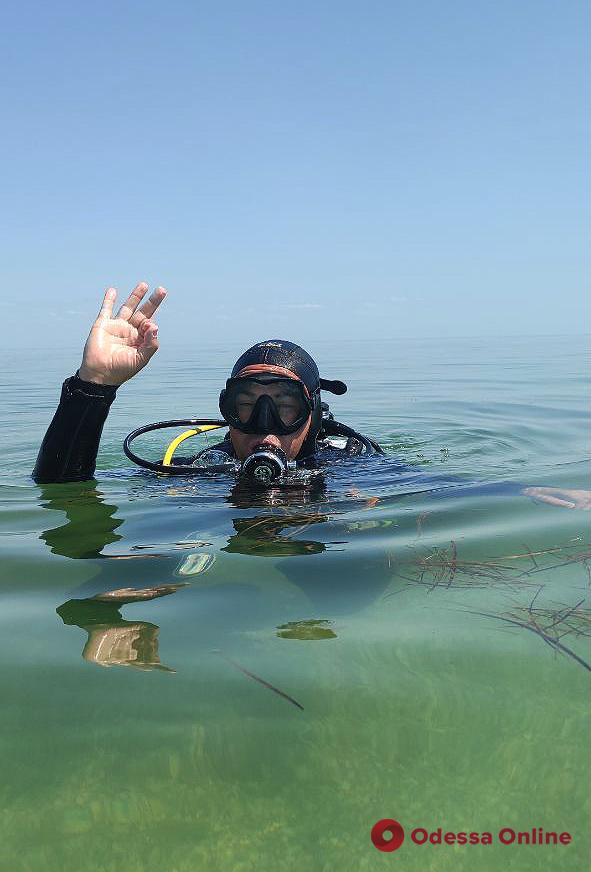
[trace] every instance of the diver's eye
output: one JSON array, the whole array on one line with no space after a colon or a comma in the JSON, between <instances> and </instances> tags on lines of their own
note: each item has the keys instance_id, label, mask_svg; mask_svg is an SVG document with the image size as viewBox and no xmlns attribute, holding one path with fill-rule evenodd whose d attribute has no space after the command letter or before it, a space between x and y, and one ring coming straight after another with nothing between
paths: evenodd
<instances>
[{"instance_id":1,"label":"diver's eye","mask_svg":"<svg viewBox=\"0 0 591 872\"><path fill-rule=\"evenodd\" d=\"M236 407L238 415L241 421L245 422L249 419L253 409L254 405L253 401L245 400L238 400Z\"/></svg>"},{"instance_id":2,"label":"diver's eye","mask_svg":"<svg viewBox=\"0 0 591 872\"><path fill-rule=\"evenodd\" d=\"M277 404L278 411L281 418L284 423L287 424L293 423L298 416L300 410L298 404L297 404L290 400L280 401Z\"/></svg>"}]
</instances>

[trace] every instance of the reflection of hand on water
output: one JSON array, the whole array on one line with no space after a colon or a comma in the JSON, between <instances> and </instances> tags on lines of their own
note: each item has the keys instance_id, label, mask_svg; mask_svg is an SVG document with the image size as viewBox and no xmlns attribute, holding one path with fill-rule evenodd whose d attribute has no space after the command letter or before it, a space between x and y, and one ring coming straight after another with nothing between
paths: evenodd
<instances>
[{"instance_id":1,"label":"reflection of hand on water","mask_svg":"<svg viewBox=\"0 0 591 872\"><path fill-rule=\"evenodd\" d=\"M110 626L104 627L98 626L87 628L88 638L82 653L84 659L102 666L130 666L141 669L148 670L155 669L172 672L176 671L161 664L158 652L158 639L159 627L145 622L125 622L125 626Z\"/></svg>"},{"instance_id":2,"label":"reflection of hand on water","mask_svg":"<svg viewBox=\"0 0 591 872\"><path fill-rule=\"evenodd\" d=\"M137 590L128 588L104 592L88 599L70 600L58 608L57 612L66 625L78 626L89 634L82 653L84 659L102 666L129 666L146 670L176 671L160 663L158 647L159 626L143 621L128 621L122 618L119 609L122 605L140 601L146 601L175 593L184 584L175 584Z\"/></svg>"}]
</instances>

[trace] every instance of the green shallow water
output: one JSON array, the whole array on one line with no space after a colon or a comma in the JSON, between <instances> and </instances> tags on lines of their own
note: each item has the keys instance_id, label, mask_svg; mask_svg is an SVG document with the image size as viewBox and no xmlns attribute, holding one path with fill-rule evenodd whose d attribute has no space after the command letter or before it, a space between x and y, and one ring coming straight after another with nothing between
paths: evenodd
<instances>
[{"instance_id":1,"label":"green shallow water","mask_svg":"<svg viewBox=\"0 0 591 872\"><path fill-rule=\"evenodd\" d=\"M160 480L130 467L120 449L125 432L149 420L196 414L215 416L217 390L239 347L160 352L149 370L121 390L105 429L96 483L36 487L28 477L63 379L79 364L76 351L46 351L22 364L17 381L2 385L3 468L0 480L2 669L0 868L105 872L146 870L383 869L402 864L406 870L584 869L589 855L589 716L591 596L587 558L591 553L590 514L540 505L522 497L449 489L431 495L423 475L438 476L439 486L463 479L591 488L588 341L557 338L327 344L318 356L325 376L348 380L349 394L331 403L337 416L387 445L393 457L415 466L416 476L399 476L394 461L362 469L346 464L327 477L326 489L309 497L297 492L265 502L232 492L228 480ZM413 827L494 833L493 846L414 845L408 836ZM495 835L503 827L570 832L569 846L500 846ZM399 853L379 853L369 839L372 824L387 816L401 821L408 835ZM123 605L93 598L123 588L174 593Z\"/></svg>"}]
</instances>

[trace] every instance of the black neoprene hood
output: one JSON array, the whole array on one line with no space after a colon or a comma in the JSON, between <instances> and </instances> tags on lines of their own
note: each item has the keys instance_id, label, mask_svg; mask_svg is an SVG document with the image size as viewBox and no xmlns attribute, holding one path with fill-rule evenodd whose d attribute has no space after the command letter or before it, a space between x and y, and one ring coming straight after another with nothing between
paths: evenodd
<instances>
[{"instance_id":1,"label":"black neoprene hood","mask_svg":"<svg viewBox=\"0 0 591 872\"><path fill-rule=\"evenodd\" d=\"M242 354L232 369L231 376L236 377L245 367L258 364L264 364L284 367L298 376L308 389L311 395L320 388L320 378L318 368L312 357L302 348L294 343L285 340L275 339L269 339L256 344Z\"/></svg>"},{"instance_id":2,"label":"black neoprene hood","mask_svg":"<svg viewBox=\"0 0 591 872\"><path fill-rule=\"evenodd\" d=\"M236 377L245 367L258 364L264 364L284 367L298 376L308 389L311 396L321 388L336 394L344 394L347 389L345 384L340 381L332 381L320 378L318 367L314 360L308 352L300 346L287 340L277 339L269 339L256 344L243 353L236 362L231 373L231 377Z\"/></svg>"}]
</instances>

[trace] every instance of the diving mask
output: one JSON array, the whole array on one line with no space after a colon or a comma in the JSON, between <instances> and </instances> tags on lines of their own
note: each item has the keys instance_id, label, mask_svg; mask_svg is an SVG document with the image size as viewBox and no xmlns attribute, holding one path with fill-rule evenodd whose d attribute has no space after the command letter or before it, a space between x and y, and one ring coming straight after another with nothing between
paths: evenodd
<instances>
[{"instance_id":1,"label":"diving mask","mask_svg":"<svg viewBox=\"0 0 591 872\"><path fill-rule=\"evenodd\" d=\"M286 435L296 432L305 424L313 409L313 403L302 381L283 376L260 374L260 375L231 378L227 380L225 389L221 391L219 407L226 422L241 432L249 434L265 434Z\"/></svg>"}]
</instances>

